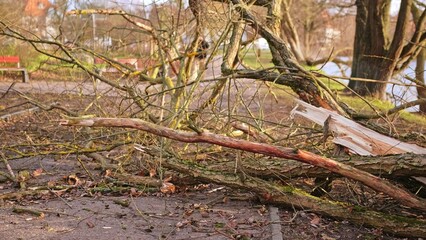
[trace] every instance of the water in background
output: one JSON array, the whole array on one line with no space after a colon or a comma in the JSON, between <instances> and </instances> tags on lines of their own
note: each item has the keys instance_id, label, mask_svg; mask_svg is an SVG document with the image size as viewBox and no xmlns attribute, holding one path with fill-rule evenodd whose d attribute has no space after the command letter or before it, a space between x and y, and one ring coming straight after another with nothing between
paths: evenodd
<instances>
[{"instance_id":1,"label":"water in background","mask_svg":"<svg viewBox=\"0 0 426 240\"><path fill-rule=\"evenodd\" d=\"M387 84L387 93L391 101L397 106L405 102L417 100L417 91L414 85L410 87L393 84ZM351 67L345 66L341 69L334 63L330 62L323 65L316 66L328 75L337 76L342 76L349 77L351 72ZM415 69L416 63L414 60L405 70L393 78L392 82L397 82L403 84L408 84L413 85L410 81L404 78L405 74L412 78L415 78ZM419 112L419 106L413 106L415 107L408 108L407 111L414 112ZM348 80L341 79L341 81L347 84ZM346 58L341 60L347 60ZM426 71L425 73L424 73L426 78Z\"/></svg>"}]
</instances>

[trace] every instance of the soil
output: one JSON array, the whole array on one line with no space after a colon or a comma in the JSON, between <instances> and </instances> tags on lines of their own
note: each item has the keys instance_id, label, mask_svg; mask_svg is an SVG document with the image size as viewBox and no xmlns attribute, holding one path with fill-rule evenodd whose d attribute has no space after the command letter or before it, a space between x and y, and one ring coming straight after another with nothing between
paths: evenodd
<instances>
[{"instance_id":1,"label":"soil","mask_svg":"<svg viewBox=\"0 0 426 240\"><path fill-rule=\"evenodd\" d=\"M265 205L259 202L252 194L206 183L185 183L175 186L177 191L159 191L124 183L121 188L111 188L120 184L108 182L108 172L101 170L94 160L80 154L39 154L45 152L57 152L64 151L85 140L87 130L81 129L59 127L57 122L61 117L61 111L45 112L37 109L10 116L0 121L0 137L2 158L23 154L26 156L9 159L10 166L16 174L24 179L18 184L0 176L0 239L92 239L96 237L111 239L288 239L399 239L385 234L379 230L354 225L345 221L326 218L306 210ZM28 84L16 83L13 88L26 93L32 98L47 104L56 103L69 110L81 113L82 106L92 106L86 111L96 110L100 114L108 115L113 110L123 113L124 109L132 111L132 106L120 101L119 94L112 92L104 85L98 85L98 92L107 93L102 106L97 106L92 81L81 82L41 81L33 80ZM271 121L280 122L289 131L293 131L291 121L287 120L292 107L292 100L278 95L278 106L273 94L264 99L261 95L245 111L263 112L263 116ZM101 152L112 163L124 166L130 174L148 176L151 169L126 147L121 147L109 152ZM6 92L12 82L2 81L0 85L0 116L35 107L14 91ZM310 145L321 131L303 132L304 142L299 139L288 140L285 144L293 144L299 147ZM91 134L98 136L111 136L101 141L114 140L114 135L124 131L115 128L114 130L92 130ZM147 138L128 131L128 137ZM262 86L259 91L265 93L269 91L267 86ZM254 92L246 91L242 97L250 97ZM8 173L6 166L2 163L0 171ZM61 145L61 141L70 145ZM260 108L259 101L264 104ZM21 152L17 155L16 148ZM101 145L102 141L94 143Z\"/></svg>"}]
</instances>

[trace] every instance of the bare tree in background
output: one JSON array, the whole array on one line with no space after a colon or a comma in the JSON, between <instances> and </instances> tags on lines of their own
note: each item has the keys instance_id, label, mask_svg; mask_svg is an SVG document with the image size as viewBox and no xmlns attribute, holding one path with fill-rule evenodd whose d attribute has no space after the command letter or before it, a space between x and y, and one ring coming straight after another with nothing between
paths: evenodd
<instances>
[{"instance_id":1,"label":"bare tree in background","mask_svg":"<svg viewBox=\"0 0 426 240\"><path fill-rule=\"evenodd\" d=\"M426 10L424 6L418 5L422 10L419 18L415 22L410 21L411 14L411 7L418 2L411 0L402 0L400 6L395 28L392 35L391 27L390 0L356 0L357 11L352 68L351 77L378 80L378 82L373 82L357 81L353 80L349 82L349 87L364 96L372 96L379 99L386 99L386 86L388 81L397 73L408 66L409 63L416 58L422 48L423 43L426 41L425 23L426 19ZM411 35L409 34L410 26L411 22L414 29Z\"/></svg>"},{"instance_id":2,"label":"bare tree in background","mask_svg":"<svg viewBox=\"0 0 426 240\"><path fill-rule=\"evenodd\" d=\"M426 59L426 43L420 44L421 48L416 59L415 77L414 82L416 83L417 97L419 99L426 99L426 86L425 75L426 73L425 69ZM411 10L413 17L414 21L419 22L421 17L419 7L426 7L426 4L420 4L420 2L417 2L417 4L413 4L411 8ZM419 105L419 109L420 113L425 114L426 114L426 102L424 102ZM422 24L425 26L426 28L426 24Z\"/></svg>"},{"instance_id":3,"label":"bare tree in background","mask_svg":"<svg viewBox=\"0 0 426 240\"><path fill-rule=\"evenodd\" d=\"M335 57L342 53L348 53L350 49L348 43L352 41L352 37L355 26L352 22L354 17L353 8L350 2L343 1L326 1L322 0L294 1L284 0L282 3L282 22L281 26L282 36L290 45L293 52L296 58L300 63L314 66L329 61L338 61Z\"/></svg>"}]
</instances>

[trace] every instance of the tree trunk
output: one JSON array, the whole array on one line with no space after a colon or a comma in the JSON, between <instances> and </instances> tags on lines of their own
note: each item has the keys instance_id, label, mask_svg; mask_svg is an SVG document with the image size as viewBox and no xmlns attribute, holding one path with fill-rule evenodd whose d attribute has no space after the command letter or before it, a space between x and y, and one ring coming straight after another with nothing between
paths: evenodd
<instances>
[{"instance_id":1,"label":"tree trunk","mask_svg":"<svg viewBox=\"0 0 426 240\"><path fill-rule=\"evenodd\" d=\"M416 70L415 69L416 76L416 80L422 83L426 84L424 75L425 75L426 52L426 50L423 49L419 54L417 57ZM426 98L426 88L423 86L418 84L416 88L417 88L417 90L418 96L417 94L418 99L425 98ZM426 103L422 103L421 105L420 103L420 110L419 112L425 115L426 115Z\"/></svg>"},{"instance_id":2,"label":"tree trunk","mask_svg":"<svg viewBox=\"0 0 426 240\"><path fill-rule=\"evenodd\" d=\"M389 179L408 178L412 176L422 176L426 177L426 163L425 159L426 155L406 153L406 154L373 157L369 156L361 156L353 155L349 157L337 157L337 161L354 167L363 171ZM324 178L331 177L338 177L338 175L331 173L325 169L302 163L294 161L289 161L284 159L268 158L266 157L262 158L258 157L254 158L246 157L242 168L247 175L258 177L264 179L275 179L307 177L313 178L316 177ZM209 163L209 168L226 172L234 168L234 162L225 163L221 162L216 164Z\"/></svg>"},{"instance_id":3,"label":"tree trunk","mask_svg":"<svg viewBox=\"0 0 426 240\"><path fill-rule=\"evenodd\" d=\"M189 166L179 161L164 161L163 165L168 168L207 183L214 183L227 186L236 189L242 189L257 194L262 201L268 203L281 205L307 210L339 219L344 219L356 224L373 227L394 235L409 237L423 237L426 233L425 225L426 221L421 218L414 218L387 214L376 211L372 211L361 206L350 205L340 202L332 201L312 196L300 189L289 186L284 186L257 178L249 177L243 180L235 174L232 175L217 171L206 171L195 166Z\"/></svg>"},{"instance_id":4,"label":"tree trunk","mask_svg":"<svg viewBox=\"0 0 426 240\"><path fill-rule=\"evenodd\" d=\"M379 80L375 82L350 81L349 86L351 88L362 96L370 96L384 100L386 97L386 84L391 78L403 48L403 42L408 22L408 17L412 0L403 0L401 4L394 36L390 44L387 34L389 22L390 1L386 0L356 0L357 11L352 70L351 77Z\"/></svg>"}]
</instances>

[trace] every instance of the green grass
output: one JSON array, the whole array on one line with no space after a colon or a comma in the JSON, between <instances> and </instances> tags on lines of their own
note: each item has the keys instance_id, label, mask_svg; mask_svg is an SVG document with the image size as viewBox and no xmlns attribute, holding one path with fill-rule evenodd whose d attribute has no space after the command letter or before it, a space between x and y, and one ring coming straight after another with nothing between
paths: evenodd
<instances>
[{"instance_id":1,"label":"green grass","mask_svg":"<svg viewBox=\"0 0 426 240\"><path fill-rule=\"evenodd\" d=\"M261 51L261 54L259 58L252 49L249 49L249 50L240 54L240 57L243 59L244 63L251 67L251 68L258 69L273 67L272 58L270 51L266 50Z\"/></svg>"},{"instance_id":2,"label":"green grass","mask_svg":"<svg viewBox=\"0 0 426 240\"><path fill-rule=\"evenodd\" d=\"M43 65L47 60L48 62L49 58L47 55L42 54L38 54L38 55L30 59L25 59L25 65L28 71L31 72L38 70L42 64Z\"/></svg>"},{"instance_id":3,"label":"green grass","mask_svg":"<svg viewBox=\"0 0 426 240\"><path fill-rule=\"evenodd\" d=\"M342 84L339 80L336 80L340 82L337 82L334 80L327 78L319 78L330 90L337 91L343 91L345 88L346 84Z\"/></svg>"},{"instance_id":4,"label":"green grass","mask_svg":"<svg viewBox=\"0 0 426 240\"><path fill-rule=\"evenodd\" d=\"M363 113L374 113L373 109L366 103L361 99L357 97L351 96L340 96L340 100L342 101L358 112ZM397 116L402 119L410 123L414 123L426 126L426 117L417 114L411 113L404 110L397 112L391 116ZM381 112L391 109L395 107L392 103L371 98L365 98L374 108Z\"/></svg>"}]
</instances>

